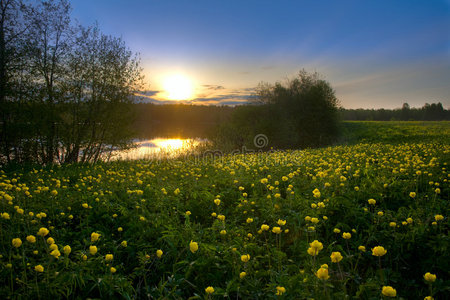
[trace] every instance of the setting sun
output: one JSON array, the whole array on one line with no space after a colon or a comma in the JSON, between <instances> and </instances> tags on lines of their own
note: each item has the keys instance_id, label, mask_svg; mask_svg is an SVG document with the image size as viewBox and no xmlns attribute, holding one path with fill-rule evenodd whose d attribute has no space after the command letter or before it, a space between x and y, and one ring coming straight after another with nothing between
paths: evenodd
<instances>
[{"instance_id":1,"label":"setting sun","mask_svg":"<svg viewBox=\"0 0 450 300\"><path fill-rule=\"evenodd\" d=\"M192 98L193 89L191 80L184 76L179 74L175 74L177 75L172 75L166 78L163 83L163 87L166 93L167 99L172 100L186 100Z\"/></svg>"}]
</instances>

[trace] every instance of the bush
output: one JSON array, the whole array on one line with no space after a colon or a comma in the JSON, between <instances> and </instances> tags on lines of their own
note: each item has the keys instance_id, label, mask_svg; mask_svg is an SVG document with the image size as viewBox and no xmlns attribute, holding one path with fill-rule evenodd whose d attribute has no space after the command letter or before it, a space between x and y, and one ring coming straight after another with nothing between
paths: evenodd
<instances>
[{"instance_id":1,"label":"bush","mask_svg":"<svg viewBox=\"0 0 450 300\"><path fill-rule=\"evenodd\" d=\"M297 77L284 83L277 82L273 85L262 82L257 88L257 96L252 104L236 108L229 123L221 126L217 131L214 140L220 147L225 140L228 144L232 143L234 147L240 147L251 144L255 135L264 134L269 138L269 146L277 148L297 148L318 147L330 144L335 141L338 134L338 101L332 88L328 82L322 79L318 73L309 73L302 69Z\"/></svg>"}]
</instances>

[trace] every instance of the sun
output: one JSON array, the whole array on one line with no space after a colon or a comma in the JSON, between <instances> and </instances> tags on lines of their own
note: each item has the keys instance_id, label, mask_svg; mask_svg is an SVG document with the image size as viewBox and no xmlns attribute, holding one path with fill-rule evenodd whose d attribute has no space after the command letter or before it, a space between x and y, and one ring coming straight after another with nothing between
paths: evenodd
<instances>
[{"instance_id":1,"label":"sun","mask_svg":"<svg viewBox=\"0 0 450 300\"><path fill-rule=\"evenodd\" d=\"M166 77L163 83L163 87L166 93L167 99L172 100L186 100L192 98L193 89L191 80L185 76L178 74L177 74Z\"/></svg>"}]
</instances>

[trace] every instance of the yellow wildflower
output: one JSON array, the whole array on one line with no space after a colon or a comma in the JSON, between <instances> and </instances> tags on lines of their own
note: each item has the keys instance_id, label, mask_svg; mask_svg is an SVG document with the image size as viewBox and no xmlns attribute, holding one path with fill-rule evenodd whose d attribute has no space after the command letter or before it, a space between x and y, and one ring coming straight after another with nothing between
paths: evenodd
<instances>
[{"instance_id":1,"label":"yellow wildflower","mask_svg":"<svg viewBox=\"0 0 450 300\"><path fill-rule=\"evenodd\" d=\"M391 297L396 297L396 290L390 286L383 286L382 289L382 293L384 296Z\"/></svg>"},{"instance_id":2,"label":"yellow wildflower","mask_svg":"<svg viewBox=\"0 0 450 300\"><path fill-rule=\"evenodd\" d=\"M434 282L436 279L436 275L434 274L429 273L431 272L427 272L427 273L423 275L425 276L423 276L426 281L430 282Z\"/></svg>"},{"instance_id":3,"label":"yellow wildflower","mask_svg":"<svg viewBox=\"0 0 450 300\"><path fill-rule=\"evenodd\" d=\"M248 254L244 254L246 255L241 255L241 261L244 262L248 262L250 259L250 255Z\"/></svg>"},{"instance_id":4,"label":"yellow wildflower","mask_svg":"<svg viewBox=\"0 0 450 300\"><path fill-rule=\"evenodd\" d=\"M38 272L42 273L44 271L44 267L41 265L36 265L34 269L35 269L36 272Z\"/></svg>"},{"instance_id":5,"label":"yellow wildflower","mask_svg":"<svg viewBox=\"0 0 450 300\"><path fill-rule=\"evenodd\" d=\"M99 240L100 234L99 234L95 232L91 233L91 242L95 242Z\"/></svg>"},{"instance_id":6,"label":"yellow wildflower","mask_svg":"<svg viewBox=\"0 0 450 300\"><path fill-rule=\"evenodd\" d=\"M264 231L268 231L270 229L269 225L265 224L262 224L261 226L261 230Z\"/></svg>"},{"instance_id":7,"label":"yellow wildflower","mask_svg":"<svg viewBox=\"0 0 450 300\"><path fill-rule=\"evenodd\" d=\"M113 254L106 254L105 257L105 261L109 262L113 260Z\"/></svg>"},{"instance_id":8,"label":"yellow wildflower","mask_svg":"<svg viewBox=\"0 0 450 300\"><path fill-rule=\"evenodd\" d=\"M49 230L47 228L43 227L41 228L40 228L37 234L38 235L43 237L49 234Z\"/></svg>"},{"instance_id":9,"label":"yellow wildflower","mask_svg":"<svg viewBox=\"0 0 450 300\"><path fill-rule=\"evenodd\" d=\"M337 263L341 261L343 258L340 252L332 252L331 257L330 255L331 260L333 263Z\"/></svg>"},{"instance_id":10,"label":"yellow wildflower","mask_svg":"<svg viewBox=\"0 0 450 300\"><path fill-rule=\"evenodd\" d=\"M159 248L156 252L157 257L160 258L162 257L163 253L164 252L160 249Z\"/></svg>"},{"instance_id":11,"label":"yellow wildflower","mask_svg":"<svg viewBox=\"0 0 450 300\"><path fill-rule=\"evenodd\" d=\"M372 255L375 256L381 257L382 256L386 254L387 252L387 250L383 249L385 248L381 246L377 246L372 249Z\"/></svg>"},{"instance_id":12,"label":"yellow wildflower","mask_svg":"<svg viewBox=\"0 0 450 300\"><path fill-rule=\"evenodd\" d=\"M71 252L71 247L68 245L67 245L63 247L63 251L65 255L69 255Z\"/></svg>"},{"instance_id":13,"label":"yellow wildflower","mask_svg":"<svg viewBox=\"0 0 450 300\"><path fill-rule=\"evenodd\" d=\"M272 232L276 234L280 234L281 232L281 228L279 227L273 227L272 230Z\"/></svg>"},{"instance_id":14,"label":"yellow wildflower","mask_svg":"<svg viewBox=\"0 0 450 300\"><path fill-rule=\"evenodd\" d=\"M50 252L50 255L54 256L55 258L59 258L59 257L61 254L59 250L55 249L54 250Z\"/></svg>"},{"instance_id":15,"label":"yellow wildflower","mask_svg":"<svg viewBox=\"0 0 450 300\"><path fill-rule=\"evenodd\" d=\"M12 239L12 244L15 248L19 248L22 244L22 242L20 238L16 238Z\"/></svg>"},{"instance_id":16,"label":"yellow wildflower","mask_svg":"<svg viewBox=\"0 0 450 300\"><path fill-rule=\"evenodd\" d=\"M314 241L310 243L310 247L314 249L317 249L319 251L323 249L323 244L317 240L314 240Z\"/></svg>"},{"instance_id":17,"label":"yellow wildflower","mask_svg":"<svg viewBox=\"0 0 450 300\"><path fill-rule=\"evenodd\" d=\"M96 246L90 246L89 249L89 251L91 255L95 255L96 254L98 250Z\"/></svg>"},{"instance_id":18,"label":"yellow wildflower","mask_svg":"<svg viewBox=\"0 0 450 300\"><path fill-rule=\"evenodd\" d=\"M277 286L276 288L277 292L276 290L276 295L280 296L281 295L285 293L286 291L286 289L285 288L281 286Z\"/></svg>"},{"instance_id":19,"label":"yellow wildflower","mask_svg":"<svg viewBox=\"0 0 450 300\"><path fill-rule=\"evenodd\" d=\"M316 272L317 279L318 278L324 280L325 280L329 279L328 268L322 267Z\"/></svg>"},{"instance_id":20,"label":"yellow wildflower","mask_svg":"<svg viewBox=\"0 0 450 300\"><path fill-rule=\"evenodd\" d=\"M36 240L35 236L31 235L30 235L26 237L26 240L30 243L35 243L36 241Z\"/></svg>"},{"instance_id":21,"label":"yellow wildflower","mask_svg":"<svg viewBox=\"0 0 450 300\"><path fill-rule=\"evenodd\" d=\"M198 250L198 244L197 242L193 242L192 239L189 245L190 250L193 254L194 253Z\"/></svg>"},{"instance_id":22,"label":"yellow wildflower","mask_svg":"<svg viewBox=\"0 0 450 300\"><path fill-rule=\"evenodd\" d=\"M351 237L351 233L347 232L344 232L342 235L343 238L346 239L350 239Z\"/></svg>"},{"instance_id":23,"label":"yellow wildflower","mask_svg":"<svg viewBox=\"0 0 450 300\"><path fill-rule=\"evenodd\" d=\"M286 220L284 220L278 219L277 224L280 226L284 226L286 224Z\"/></svg>"},{"instance_id":24,"label":"yellow wildflower","mask_svg":"<svg viewBox=\"0 0 450 300\"><path fill-rule=\"evenodd\" d=\"M307 253L312 256L316 256L318 254L319 250L315 248L310 247L307 249Z\"/></svg>"},{"instance_id":25,"label":"yellow wildflower","mask_svg":"<svg viewBox=\"0 0 450 300\"><path fill-rule=\"evenodd\" d=\"M207 286L209 287L205 288L205 292L208 294L210 294L214 293L214 288L211 286Z\"/></svg>"},{"instance_id":26,"label":"yellow wildflower","mask_svg":"<svg viewBox=\"0 0 450 300\"><path fill-rule=\"evenodd\" d=\"M436 221L440 221L444 219L444 216L442 215L436 214L438 215L434 215L436 216L434 217Z\"/></svg>"}]
</instances>

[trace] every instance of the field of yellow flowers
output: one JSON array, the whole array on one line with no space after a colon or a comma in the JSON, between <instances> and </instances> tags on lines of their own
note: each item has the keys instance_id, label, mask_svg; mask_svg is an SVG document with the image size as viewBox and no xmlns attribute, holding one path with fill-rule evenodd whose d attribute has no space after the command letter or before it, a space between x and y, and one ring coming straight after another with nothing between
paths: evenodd
<instances>
[{"instance_id":1,"label":"field of yellow flowers","mask_svg":"<svg viewBox=\"0 0 450 300\"><path fill-rule=\"evenodd\" d=\"M443 299L449 295L449 215L450 143L440 141L419 143L366 143L301 151L277 151L261 153L230 155L219 158L184 158L165 160L100 163L93 165L73 165L0 171L0 297L43 299L59 298L80 299L90 298L163 299L401 299Z\"/></svg>"}]
</instances>

